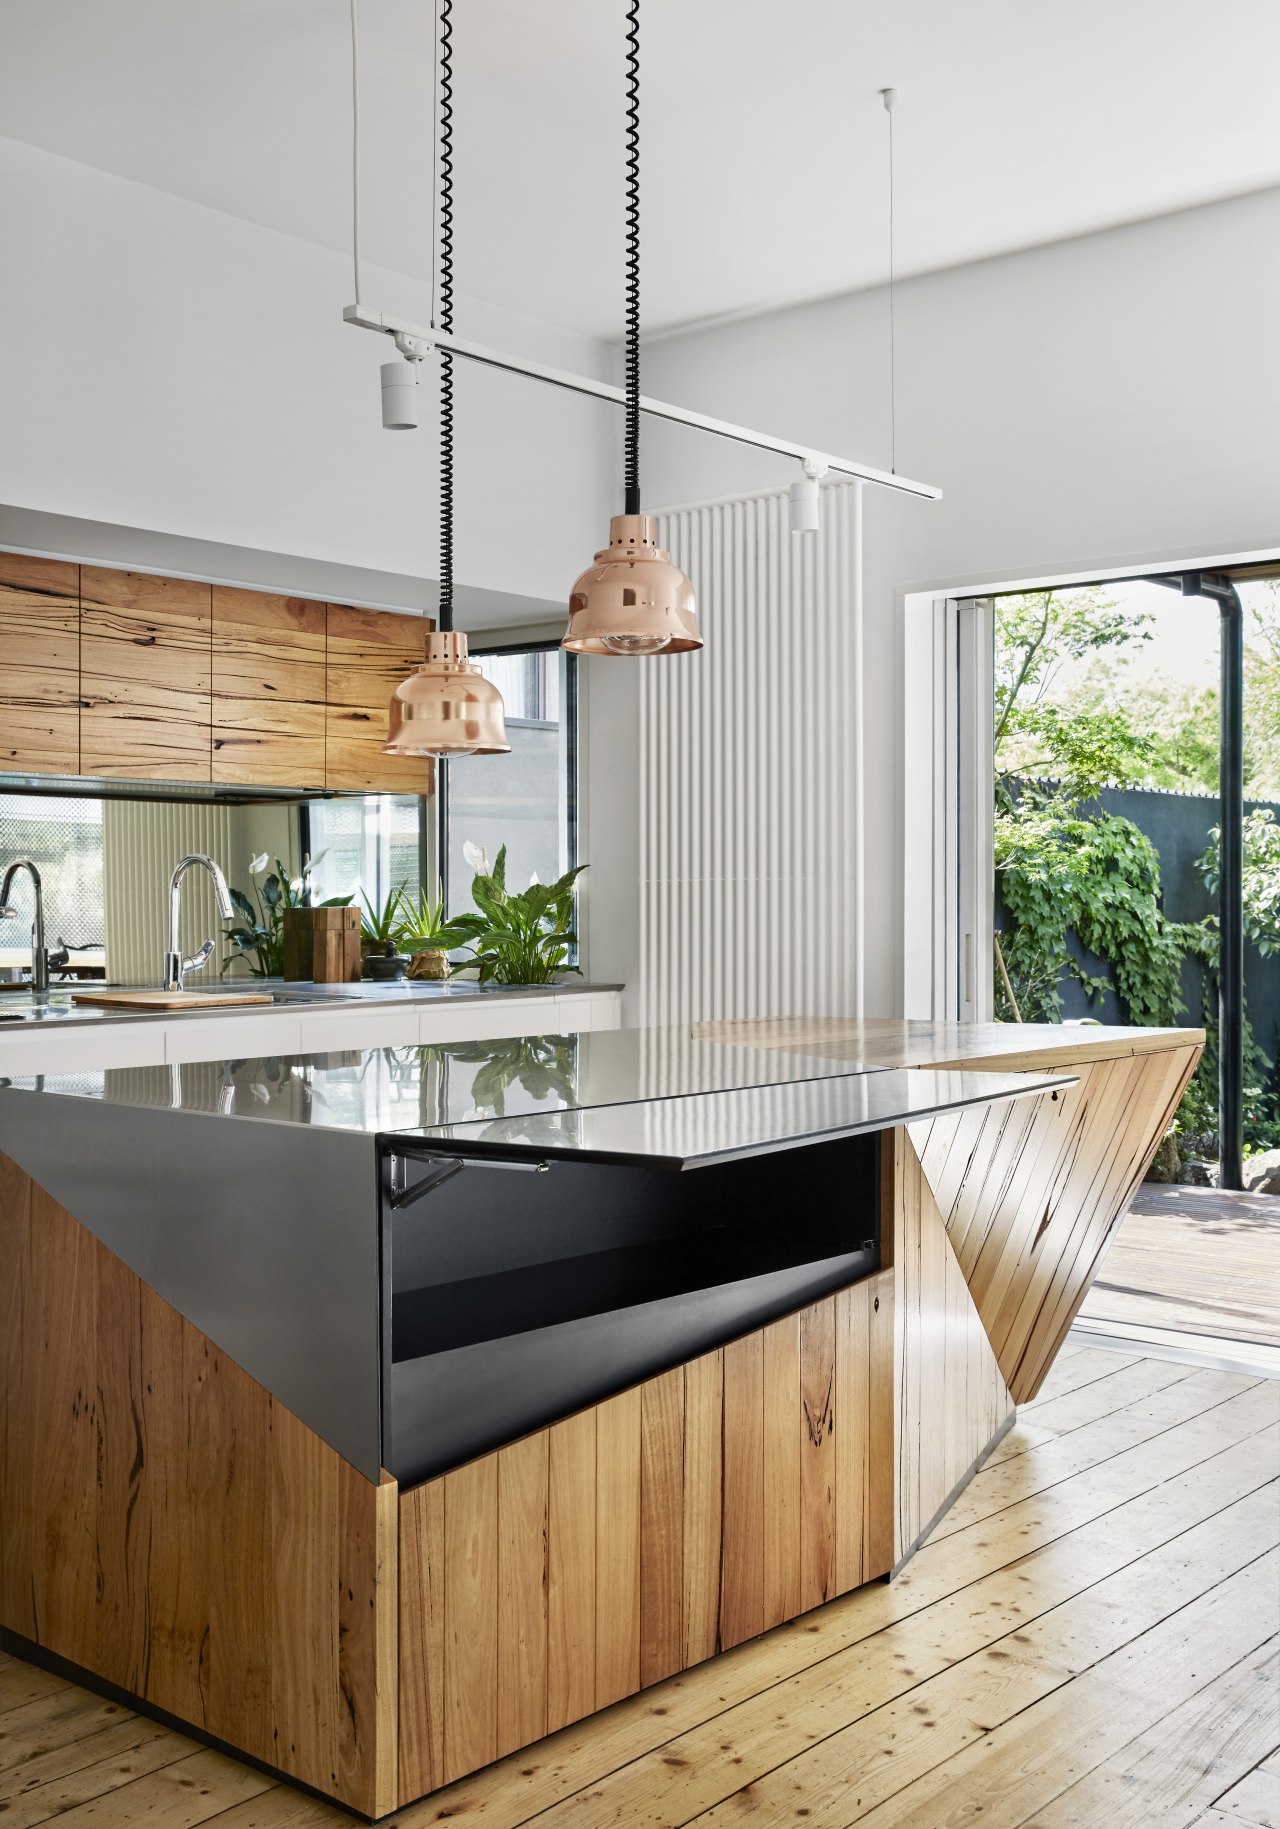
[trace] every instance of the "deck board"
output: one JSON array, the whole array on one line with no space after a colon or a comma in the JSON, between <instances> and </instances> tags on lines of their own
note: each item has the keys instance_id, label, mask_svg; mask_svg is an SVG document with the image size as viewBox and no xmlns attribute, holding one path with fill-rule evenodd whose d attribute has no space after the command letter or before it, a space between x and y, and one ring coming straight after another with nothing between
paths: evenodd
<instances>
[{"instance_id":1,"label":"deck board","mask_svg":"<svg viewBox=\"0 0 1280 1829\"><path fill-rule=\"evenodd\" d=\"M1083 1329L1096 1324L1150 1329L1162 1335L1190 1334L1196 1340L1235 1341L1280 1350L1280 1197L1147 1183L1139 1190L1109 1249L1104 1264L1076 1320Z\"/></svg>"},{"instance_id":2,"label":"deck board","mask_svg":"<svg viewBox=\"0 0 1280 1829\"><path fill-rule=\"evenodd\" d=\"M1273 1639L1280 1631L1280 1590L1271 1564L1280 1523L1276 1473L1280 1436L1280 1384L1077 1346L1054 1369L1043 1393L896 1583L875 1583L507 1758L390 1819L401 1829L421 1829L447 1815L482 1815L487 1829L513 1829L542 1814L540 1829L635 1822L714 1829L737 1822L820 1825L941 1823L981 1794L989 1825L1156 1822L1249 1829L1248 1808L1275 1788L1266 1757L1277 1749ZM337 1829L349 1816L15 1660L0 1657L0 1787L9 1823L171 1828L208 1822L227 1829Z\"/></svg>"}]
</instances>

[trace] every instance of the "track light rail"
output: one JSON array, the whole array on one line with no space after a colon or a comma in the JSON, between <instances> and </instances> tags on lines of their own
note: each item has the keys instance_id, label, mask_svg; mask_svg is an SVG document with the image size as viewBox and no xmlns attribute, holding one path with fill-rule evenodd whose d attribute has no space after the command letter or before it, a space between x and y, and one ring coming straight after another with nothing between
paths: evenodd
<instances>
[{"instance_id":1,"label":"track light rail","mask_svg":"<svg viewBox=\"0 0 1280 1829\"><path fill-rule=\"evenodd\" d=\"M356 303L343 309L344 322L392 337L405 337L423 345L422 353L433 347L467 360L621 406L627 404L624 390L620 387L477 344L450 332L427 328ZM647 415L810 464L826 467L826 471L925 499L938 500L943 495L940 488L699 413L642 395L639 408Z\"/></svg>"}]
</instances>

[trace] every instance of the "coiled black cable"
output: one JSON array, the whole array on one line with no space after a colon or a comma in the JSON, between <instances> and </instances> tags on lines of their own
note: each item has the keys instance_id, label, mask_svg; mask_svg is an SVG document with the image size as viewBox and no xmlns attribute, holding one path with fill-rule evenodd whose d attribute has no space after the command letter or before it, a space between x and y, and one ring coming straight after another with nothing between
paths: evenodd
<instances>
[{"instance_id":1,"label":"coiled black cable","mask_svg":"<svg viewBox=\"0 0 1280 1829\"><path fill-rule=\"evenodd\" d=\"M625 511L631 515L640 513L639 454L640 193L639 121L639 0L629 0L627 21L626 240L625 369Z\"/></svg>"},{"instance_id":2,"label":"coiled black cable","mask_svg":"<svg viewBox=\"0 0 1280 1829\"><path fill-rule=\"evenodd\" d=\"M453 320L453 190L451 0L440 0L439 175L438 228L438 306L436 322L439 329L451 331ZM437 627L444 632L453 628L453 559L454 393L453 355L441 351L439 409L440 550L440 577Z\"/></svg>"}]
</instances>

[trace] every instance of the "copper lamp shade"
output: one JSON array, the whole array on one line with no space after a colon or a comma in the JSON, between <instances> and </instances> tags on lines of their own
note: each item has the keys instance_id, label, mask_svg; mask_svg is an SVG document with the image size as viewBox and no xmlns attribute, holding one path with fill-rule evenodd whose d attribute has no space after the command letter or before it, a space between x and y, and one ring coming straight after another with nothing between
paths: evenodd
<instances>
[{"instance_id":1,"label":"copper lamp shade","mask_svg":"<svg viewBox=\"0 0 1280 1829\"><path fill-rule=\"evenodd\" d=\"M389 733L383 753L442 757L509 753L501 694L469 659L466 634L453 630L428 633L424 665L397 687L390 702Z\"/></svg>"},{"instance_id":2,"label":"copper lamp shade","mask_svg":"<svg viewBox=\"0 0 1280 1829\"><path fill-rule=\"evenodd\" d=\"M655 518L641 513L612 516L610 546L596 553L594 564L576 580L570 595L568 628L560 646L568 651L585 654L633 656L694 650L704 645L697 626L693 585L657 544Z\"/></svg>"}]
</instances>

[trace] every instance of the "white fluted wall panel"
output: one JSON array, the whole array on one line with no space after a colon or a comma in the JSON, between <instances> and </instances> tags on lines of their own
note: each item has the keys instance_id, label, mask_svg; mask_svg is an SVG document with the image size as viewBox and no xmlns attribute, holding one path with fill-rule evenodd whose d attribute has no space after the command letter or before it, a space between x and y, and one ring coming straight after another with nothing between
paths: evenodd
<instances>
[{"instance_id":1,"label":"white fluted wall panel","mask_svg":"<svg viewBox=\"0 0 1280 1829\"><path fill-rule=\"evenodd\" d=\"M861 820L861 486L825 487L819 535L791 536L786 491L663 513L661 542L694 581L705 648L696 655L640 661L641 1019L646 1025L793 1014L859 1014L863 999L860 921L863 887Z\"/></svg>"},{"instance_id":2,"label":"white fluted wall panel","mask_svg":"<svg viewBox=\"0 0 1280 1829\"><path fill-rule=\"evenodd\" d=\"M234 811L229 807L196 803L139 802L108 800L103 803L103 881L107 977L121 984L159 984L167 948L168 887L173 866L184 856L195 851L214 857L232 882L247 888L246 873L232 852ZM183 884L181 937L184 953L193 953L207 936L216 940L215 954L201 971L188 975L192 984L216 983L227 948L222 941L224 930L206 871L191 871Z\"/></svg>"}]
</instances>

